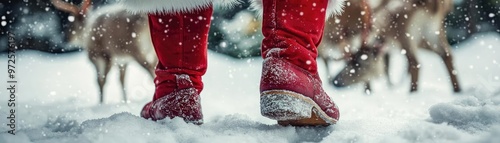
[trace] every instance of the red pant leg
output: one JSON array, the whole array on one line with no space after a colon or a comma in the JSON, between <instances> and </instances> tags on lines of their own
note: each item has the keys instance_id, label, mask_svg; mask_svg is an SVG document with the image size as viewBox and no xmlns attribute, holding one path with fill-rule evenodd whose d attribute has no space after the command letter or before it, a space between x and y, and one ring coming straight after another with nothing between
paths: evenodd
<instances>
[{"instance_id":1,"label":"red pant leg","mask_svg":"<svg viewBox=\"0 0 500 143\"><path fill-rule=\"evenodd\" d=\"M157 77L155 79L156 90L154 100L155 100L171 92L176 89L186 88L177 84L175 75L188 74L199 94L203 88L201 76L205 74L207 67L207 42L212 12L213 10L211 6L206 8L182 13L168 14L150 14L149 19L152 41L159 61L155 72Z\"/></svg>"},{"instance_id":2,"label":"red pant leg","mask_svg":"<svg viewBox=\"0 0 500 143\"><path fill-rule=\"evenodd\" d=\"M326 14L326 8L328 4L328 0L263 0L263 8L264 12L263 19L263 29L262 29L264 37L262 48L262 55L264 59L271 56L276 56L285 57L286 60L308 71L313 74L317 74L317 66L316 62L317 54L317 47L321 41L322 38Z\"/></svg>"}]
</instances>

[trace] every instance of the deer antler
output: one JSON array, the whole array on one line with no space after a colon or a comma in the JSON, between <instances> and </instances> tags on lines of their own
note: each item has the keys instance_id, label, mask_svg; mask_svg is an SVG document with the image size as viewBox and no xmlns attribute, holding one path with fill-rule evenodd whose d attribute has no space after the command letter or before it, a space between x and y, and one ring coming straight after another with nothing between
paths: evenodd
<instances>
[{"instance_id":1,"label":"deer antler","mask_svg":"<svg viewBox=\"0 0 500 143\"><path fill-rule=\"evenodd\" d=\"M77 15L79 12L80 11L78 7L72 4L65 2L61 0L51 0L51 3L58 9L63 11L68 12L73 15Z\"/></svg>"},{"instance_id":2,"label":"deer antler","mask_svg":"<svg viewBox=\"0 0 500 143\"><path fill-rule=\"evenodd\" d=\"M52 4L58 9L63 11L68 12L73 15L83 14L81 15L83 15L87 13L88 9L91 5L91 0L84 0L81 7L79 7L73 4L68 3L61 0L51 0Z\"/></svg>"},{"instance_id":3,"label":"deer antler","mask_svg":"<svg viewBox=\"0 0 500 143\"><path fill-rule=\"evenodd\" d=\"M84 0L82 3L82 5L80 9L81 14L86 14L88 10L88 9L91 5L91 0Z\"/></svg>"}]
</instances>

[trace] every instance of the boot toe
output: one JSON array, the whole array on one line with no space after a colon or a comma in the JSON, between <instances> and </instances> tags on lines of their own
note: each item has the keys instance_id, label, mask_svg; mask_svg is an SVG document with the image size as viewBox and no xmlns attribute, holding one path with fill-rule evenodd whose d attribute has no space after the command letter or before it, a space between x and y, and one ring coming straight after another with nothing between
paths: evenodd
<instances>
[{"instance_id":1,"label":"boot toe","mask_svg":"<svg viewBox=\"0 0 500 143\"><path fill-rule=\"evenodd\" d=\"M142 115L140 116L146 119L150 119L151 117L150 110L152 102L148 102L143 108L141 111L140 115Z\"/></svg>"}]
</instances>

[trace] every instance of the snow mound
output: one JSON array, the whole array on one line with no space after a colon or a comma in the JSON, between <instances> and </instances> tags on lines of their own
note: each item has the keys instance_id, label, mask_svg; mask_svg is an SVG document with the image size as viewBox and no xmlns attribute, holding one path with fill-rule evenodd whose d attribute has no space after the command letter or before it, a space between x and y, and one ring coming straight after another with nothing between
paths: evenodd
<instances>
[{"instance_id":1,"label":"snow mound","mask_svg":"<svg viewBox=\"0 0 500 143\"><path fill-rule=\"evenodd\" d=\"M76 120L69 120L66 118L62 117L58 117L55 119L49 119L45 125L44 127L48 129L53 132L66 132L71 131L71 129L78 127L79 124L78 124Z\"/></svg>"},{"instance_id":2,"label":"snow mound","mask_svg":"<svg viewBox=\"0 0 500 143\"><path fill-rule=\"evenodd\" d=\"M470 135L462 132L454 127L443 124L435 124L426 122L422 122L416 121L416 123L409 126L400 132L399 132L397 136L393 137L387 138L382 142L396 142L400 143L411 142L455 142L461 140L465 137L471 136Z\"/></svg>"},{"instance_id":3,"label":"snow mound","mask_svg":"<svg viewBox=\"0 0 500 143\"><path fill-rule=\"evenodd\" d=\"M295 142L320 142L333 131L333 127L321 127L317 128L299 127L284 127L277 125L268 125L251 120L248 116L239 114L222 116L213 121L199 126L185 122L181 118L167 119L156 122L139 117L126 112L122 112L106 118L86 120L80 124L75 120L71 120L64 117L59 117L48 120L46 124L42 127L22 129L13 136L5 133L0 135L0 142L36 143L55 142L89 143L87 142L100 143L114 142L135 143L160 142L190 142L194 143L203 142L239 142L243 140L246 142L274 142L278 143Z\"/></svg>"},{"instance_id":4,"label":"snow mound","mask_svg":"<svg viewBox=\"0 0 500 143\"><path fill-rule=\"evenodd\" d=\"M474 138L473 136L472 139L466 140L468 142L485 143L495 143L499 141L500 141L500 126L498 125L494 126L493 126L491 131L490 132L486 132L481 134Z\"/></svg>"},{"instance_id":5,"label":"snow mound","mask_svg":"<svg viewBox=\"0 0 500 143\"><path fill-rule=\"evenodd\" d=\"M477 132L472 134L448 125L446 123L438 124L427 122L416 121L414 125L410 125L401 131L395 136L389 136L385 138L382 142L401 143L430 143L428 142L437 143L497 143L500 139L500 125L494 125L487 131L483 131Z\"/></svg>"},{"instance_id":6,"label":"snow mound","mask_svg":"<svg viewBox=\"0 0 500 143\"><path fill-rule=\"evenodd\" d=\"M440 123L447 123L456 127L462 129L469 131L474 131L486 129L493 124L500 124L500 96L483 97L471 96L460 98L450 103L440 103L433 106L429 109L429 112L433 122Z\"/></svg>"}]
</instances>

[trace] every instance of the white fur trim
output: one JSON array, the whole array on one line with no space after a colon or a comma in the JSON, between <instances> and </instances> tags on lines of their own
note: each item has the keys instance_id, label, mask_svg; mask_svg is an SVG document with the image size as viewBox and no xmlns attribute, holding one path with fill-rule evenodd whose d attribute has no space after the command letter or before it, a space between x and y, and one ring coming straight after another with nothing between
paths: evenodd
<instances>
[{"instance_id":1,"label":"white fur trim","mask_svg":"<svg viewBox=\"0 0 500 143\"><path fill-rule=\"evenodd\" d=\"M169 13L182 12L205 8L209 6L213 3L214 6L227 7L237 4L241 1L237 0L121 0L121 3L128 11L136 13Z\"/></svg>"},{"instance_id":2,"label":"white fur trim","mask_svg":"<svg viewBox=\"0 0 500 143\"><path fill-rule=\"evenodd\" d=\"M326 13L327 17L328 17L332 15L340 15L343 11L344 6L345 2L345 0L329 0L329 2L327 8L327 15Z\"/></svg>"},{"instance_id":3,"label":"white fur trim","mask_svg":"<svg viewBox=\"0 0 500 143\"><path fill-rule=\"evenodd\" d=\"M328 17L332 15L338 15L342 13L343 11L345 0L329 0L326 13L327 12L326 16ZM263 11L262 0L251 0L252 4L251 3L251 7L259 13L259 16L262 16Z\"/></svg>"}]
</instances>

